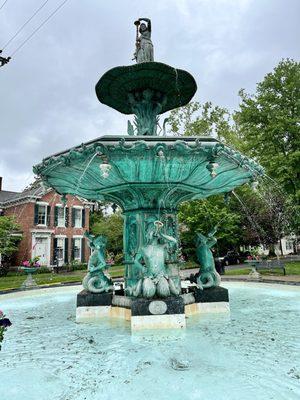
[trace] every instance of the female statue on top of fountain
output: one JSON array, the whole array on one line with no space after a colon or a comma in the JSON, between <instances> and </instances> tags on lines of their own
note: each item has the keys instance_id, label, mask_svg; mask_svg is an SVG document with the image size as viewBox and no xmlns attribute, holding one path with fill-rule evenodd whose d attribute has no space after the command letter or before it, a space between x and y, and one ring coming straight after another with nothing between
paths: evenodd
<instances>
[{"instance_id":1,"label":"female statue on top of fountain","mask_svg":"<svg viewBox=\"0 0 300 400\"><path fill-rule=\"evenodd\" d=\"M136 45L136 50L134 54L134 58L137 63L148 62L154 61L154 57L153 46L151 39L151 23L150 19L146 18L140 18L133 23L137 26ZM142 24L141 21L145 21Z\"/></svg>"}]
</instances>

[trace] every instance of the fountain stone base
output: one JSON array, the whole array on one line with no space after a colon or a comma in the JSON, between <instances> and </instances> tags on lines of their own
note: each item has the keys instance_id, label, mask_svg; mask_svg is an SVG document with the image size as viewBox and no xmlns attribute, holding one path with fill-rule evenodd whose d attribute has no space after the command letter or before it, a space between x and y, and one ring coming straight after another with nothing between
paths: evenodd
<instances>
[{"instance_id":1,"label":"fountain stone base","mask_svg":"<svg viewBox=\"0 0 300 400\"><path fill-rule=\"evenodd\" d=\"M112 292L106 293L92 293L86 290L82 290L77 296L76 321L77 322L88 322L97 320L105 316L109 316L111 307L113 294Z\"/></svg>"},{"instance_id":2,"label":"fountain stone base","mask_svg":"<svg viewBox=\"0 0 300 400\"><path fill-rule=\"evenodd\" d=\"M195 288L195 290L187 295L182 295L185 299L185 313L187 316L196 314L219 313L226 313L230 311L228 289L218 286L202 290ZM194 302L191 300L186 301L185 296L193 296Z\"/></svg>"},{"instance_id":3,"label":"fountain stone base","mask_svg":"<svg viewBox=\"0 0 300 400\"><path fill-rule=\"evenodd\" d=\"M76 322L99 322L103 317L112 318L120 318L130 322L132 331L138 331L152 329L184 329L186 326L186 317L192 315L198 314L219 313L230 312L228 290L221 287L217 287L201 290L191 286L189 292L176 297L170 297L163 299L155 299L135 298L115 293L91 293L85 290L81 291L77 296Z\"/></svg>"},{"instance_id":4,"label":"fountain stone base","mask_svg":"<svg viewBox=\"0 0 300 400\"><path fill-rule=\"evenodd\" d=\"M132 301L131 308L131 330L134 331L148 329L181 329L186 328L184 299L179 295L178 297L170 297L163 299L151 299L137 298Z\"/></svg>"}]
</instances>

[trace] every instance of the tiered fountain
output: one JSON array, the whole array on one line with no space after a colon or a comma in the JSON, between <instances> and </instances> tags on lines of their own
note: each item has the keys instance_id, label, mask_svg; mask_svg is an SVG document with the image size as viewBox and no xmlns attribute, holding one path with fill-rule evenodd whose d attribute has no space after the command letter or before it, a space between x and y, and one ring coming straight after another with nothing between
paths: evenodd
<instances>
[{"instance_id":1,"label":"tiered fountain","mask_svg":"<svg viewBox=\"0 0 300 400\"><path fill-rule=\"evenodd\" d=\"M105 238L88 237L93 251L89 264L89 273L84 282L85 290L77 296L77 322L109 316L120 316L131 320L131 329L156 328L185 328L185 314L222 310L228 310L228 294L226 289L219 287L220 279L215 270L210 248L215 242L214 231L207 236L198 233L197 246L198 259L201 264L196 286L188 293L182 294L179 272L177 207L182 201L201 199L220 193L229 193L236 187L254 180L264 172L258 164L211 137L185 137L177 138L158 135L159 115L188 103L196 92L195 79L187 72L153 60L153 46L151 40L151 22L147 19L141 19L135 22L137 29L137 39L135 56L137 64L113 68L102 76L96 86L96 93L99 101L125 114L134 114L134 124L128 123L128 134L104 136L44 159L42 163L34 167L34 172L41 177L45 184L53 188L64 197L69 194L93 201L106 201L118 204L122 210L124 218L124 241L125 293L121 295L113 291L112 284L103 271L106 267L105 256Z\"/></svg>"}]
</instances>

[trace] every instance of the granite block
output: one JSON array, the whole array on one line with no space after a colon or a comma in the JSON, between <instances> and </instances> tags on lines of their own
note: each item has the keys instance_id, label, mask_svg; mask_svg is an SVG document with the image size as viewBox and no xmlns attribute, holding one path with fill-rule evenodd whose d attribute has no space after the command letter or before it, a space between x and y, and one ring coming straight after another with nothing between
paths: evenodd
<instances>
[{"instance_id":1,"label":"granite block","mask_svg":"<svg viewBox=\"0 0 300 400\"><path fill-rule=\"evenodd\" d=\"M194 288L193 294L194 294L196 304L197 303L201 303L222 302L229 302L229 300L228 289L218 286L217 287L213 287L202 290L198 289L199 288Z\"/></svg>"},{"instance_id":2,"label":"granite block","mask_svg":"<svg viewBox=\"0 0 300 400\"><path fill-rule=\"evenodd\" d=\"M177 297L169 297L165 299L148 299L138 298L132 300L131 309L132 316L158 315L171 314L184 314L184 302L181 296Z\"/></svg>"},{"instance_id":3,"label":"granite block","mask_svg":"<svg viewBox=\"0 0 300 400\"><path fill-rule=\"evenodd\" d=\"M77 294L77 307L82 307L103 306L110 306L112 303L112 298L113 294L112 292L104 293L92 293L86 290L82 290L81 292Z\"/></svg>"}]
</instances>

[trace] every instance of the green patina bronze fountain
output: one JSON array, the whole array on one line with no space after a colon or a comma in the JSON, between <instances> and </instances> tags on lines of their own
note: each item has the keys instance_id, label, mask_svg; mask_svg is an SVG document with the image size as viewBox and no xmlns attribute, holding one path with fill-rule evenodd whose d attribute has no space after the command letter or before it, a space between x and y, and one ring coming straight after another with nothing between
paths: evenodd
<instances>
[{"instance_id":1,"label":"green patina bronze fountain","mask_svg":"<svg viewBox=\"0 0 300 400\"><path fill-rule=\"evenodd\" d=\"M91 201L112 202L120 205L124 218L124 252L125 274L125 293L130 297L159 298L181 295L181 283L179 274L178 245L179 241L178 232L177 210L180 203L185 201L206 198L212 195L231 192L234 188L256 179L264 171L257 163L211 137L172 137L158 134L159 115L188 103L196 92L196 84L194 78L187 72L153 60L153 46L151 40L151 21L145 18L136 21L137 35L135 58L138 63L134 65L117 67L110 70L102 76L96 86L96 93L99 101L125 114L134 114L134 124L128 123L128 134L104 136L44 159L42 163L34 167L34 171L48 186L54 188L61 196L74 195ZM219 285L220 280L214 273L213 259L209 255L213 232L208 239L203 236L198 236L198 259L206 264L198 283L203 288Z\"/></svg>"}]
</instances>

